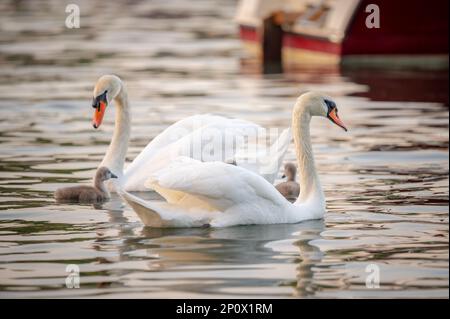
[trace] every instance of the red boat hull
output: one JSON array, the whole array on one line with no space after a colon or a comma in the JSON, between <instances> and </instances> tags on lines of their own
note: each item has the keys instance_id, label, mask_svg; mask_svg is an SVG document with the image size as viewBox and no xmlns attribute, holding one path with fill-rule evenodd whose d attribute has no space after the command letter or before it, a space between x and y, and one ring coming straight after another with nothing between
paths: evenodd
<instances>
[{"instance_id":1,"label":"red boat hull","mask_svg":"<svg viewBox=\"0 0 450 319\"><path fill-rule=\"evenodd\" d=\"M431 61L435 61L438 65L448 67L448 12L449 2L445 0L426 1L422 0L409 0L406 6L403 1L377 1L380 11L380 28L366 28L367 13L365 11L366 6L373 1L366 0L361 2L355 11L343 38L338 42L334 42L325 37L319 37L303 33L285 33L283 39L283 57L287 63L336 63L361 60L374 62L390 61L415 64L422 61L432 65ZM260 41L256 27L240 25L240 36L245 42L259 45Z\"/></svg>"}]
</instances>

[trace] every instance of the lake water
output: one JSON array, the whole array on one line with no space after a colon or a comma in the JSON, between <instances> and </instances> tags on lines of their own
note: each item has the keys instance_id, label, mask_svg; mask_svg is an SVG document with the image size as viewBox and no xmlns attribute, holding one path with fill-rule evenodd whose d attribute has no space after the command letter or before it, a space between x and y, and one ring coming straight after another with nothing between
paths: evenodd
<instances>
[{"instance_id":1,"label":"lake water","mask_svg":"<svg viewBox=\"0 0 450 319\"><path fill-rule=\"evenodd\" d=\"M81 5L81 29L65 29L64 1L13 1L0 3L0 298L33 297L137 297L142 298L243 297L326 298L371 297L380 298L419 297L448 298L449 261L448 256L449 209L448 148L448 76L446 72L335 70L303 70L282 75L262 76L246 56L237 37L237 29L232 20L236 3L232 1L119 1L115 2L69 1ZM312 134L317 166L327 199L328 212L323 220L290 225L245 226L220 229L154 229L144 227L133 211L114 194L111 201L99 206L54 203L53 192L58 187L89 182L109 143L113 128L114 113L111 107L100 130L91 127L92 88L97 78L106 73L116 73L126 81L132 106L132 139L127 160L132 160L149 141L170 124L189 115L210 112L254 121L266 127L287 127L290 123L290 112L297 96L306 90L320 90L332 95L338 103L341 117L350 129L347 133L322 119L313 119ZM80 289L66 289L66 265L77 264L81 272ZM380 288L366 287L366 279L371 273L380 275ZM294 160L292 145L285 160ZM144 198L155 198L153 193L140 193Z\"/></svg>"}]
</instances>

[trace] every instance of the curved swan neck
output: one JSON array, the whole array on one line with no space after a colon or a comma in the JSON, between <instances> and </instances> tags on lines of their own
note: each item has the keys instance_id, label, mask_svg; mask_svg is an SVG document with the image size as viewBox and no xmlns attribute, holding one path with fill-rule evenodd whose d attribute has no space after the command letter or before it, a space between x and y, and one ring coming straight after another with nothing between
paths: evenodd
<instances>
[{"instance_id":1,"label":"curved swan neck","mask_svg":"<svg viewBox=\"0 0 450 319\"><path fill-rule=\"evenodd\" d=\"M324 196L318 175L316 171L310 135L310 127L311 115L305 108L299 107L295 107L293 112L292 121L292 125L295 148L298 165L300 191L300 195L296 202L297 203L304 202L314 197L316 199L324 201Z\"/></svg>"},{"instance_id":2,"label":"curved swan neck","mask_svg":"<svg viewBox=\"0 0 450 319\"><path fill-rule=\"evenodd\" d=\"M110 144L103 160L100 166L107 166L112 172L118 176L122 176L130 136L131 118L127 93L125 87L121 84L121 88L115 99L114 97L116 111L115 120L115 126L113 136Z\"/></svg>"},{"instance_id":3,"label":"curved swan neck","mask_svg":"<svg viewBox=\"0 0 450 319\"><path fill-rule=\"evenodd\" d=\"M105 186L104 182L99 178L95 178L94 181L94 187L104 195L107 197L111 196L110 195L109 192Z\"/></svg>"}]
</instances>

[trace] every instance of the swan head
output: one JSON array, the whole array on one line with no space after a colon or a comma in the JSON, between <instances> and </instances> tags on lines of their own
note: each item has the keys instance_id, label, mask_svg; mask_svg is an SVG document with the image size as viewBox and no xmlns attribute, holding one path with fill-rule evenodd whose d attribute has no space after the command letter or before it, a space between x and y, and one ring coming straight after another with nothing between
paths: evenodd
<instances>
[{"instance_id":1,"label":"swan head","mask_svg":"<svg viewBox=\"0 0 450 319\"><path fill-rule=\"evenodd\" d=\"M312 116L319 116L328 118L333 123L347 131L346 127L338 115L338 109L336 104L331 97L317 92L310 92L302 94L297 101L296 108L298 108L303 112L308 112Z\"/></svg>"},{"instance_id":2,"label":"swan head","mask_svg":"<svg viewBox=\"0 0 450 319\"><path fill-rule=\"evenodd\" d=\"M122 82L120 78L114 75L105 75L99 78L94 88L92 106L95 109L93 117L93 127L97 129L101 124L107 107L110 102L118 95L122 88Z\"/></svg>"},{"instance_id":3,"label":"swan head","mask_svg":"<svg viewBox=\"0 0 450 319\"><path fill-rule=\"evenodd\" d=\"M95 180L102 181L102 182L108 180L112 178L117 178L117 176L110 171L107 167L103 166L97 169L95 177Z\"/></svg>"},{"instance_id":4,"label":"swan head","mask_svg":"<svg viewBox=\"0 0 450 319\"><path fill-rule=\"evenodd\" d=\"M295 181L296 173L297 169L295 165L292 163L286 163L284 167L284 173L282 177L283 178L287 178L288 181Z\"/></svg>"}]
</instances>

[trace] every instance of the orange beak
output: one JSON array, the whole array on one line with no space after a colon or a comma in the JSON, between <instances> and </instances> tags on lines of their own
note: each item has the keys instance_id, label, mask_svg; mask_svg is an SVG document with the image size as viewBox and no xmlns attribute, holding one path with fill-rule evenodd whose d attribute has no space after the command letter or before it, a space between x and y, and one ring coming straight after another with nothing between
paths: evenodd
<instances>
[{"instance_id":1,"label":"orange beak","mask_svg":"<svg viewBox=\"0 0 450 319\"><path fill-rule=\"evenodd\" d=\"M106 108L106 104L104 101L100 101L99 104L99 106L95 109L93 117L93 126L94 128L98 128L101 124L105 113Z\"/></svg>"},{"instance_id":2,"label":"orange beak","mask_svg":"<svg viewBox=\"0 0 450 319\"><path fill-rule=\"evenodd\" d=\"M348 131L345 125L344 124L338 116L336 110L338 109L334 108L329 112L328 117L331 121L342 128L346 131Z\"/></svg>"}]
</instances>

